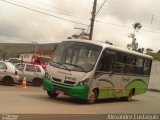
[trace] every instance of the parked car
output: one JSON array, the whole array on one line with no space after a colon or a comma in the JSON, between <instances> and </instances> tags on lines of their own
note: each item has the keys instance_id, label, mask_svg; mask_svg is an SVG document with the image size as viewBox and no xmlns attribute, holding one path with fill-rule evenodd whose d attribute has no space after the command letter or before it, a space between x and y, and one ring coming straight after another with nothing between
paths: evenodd
<instances>
[{"instance_id":1,"label":"parked car","mask_svg":"<svg viewBox=\"0 0 160 120\"><path fill-rule=\"evenodd\" d=\"M45 74L45 72L43 68L41 67L43 66L33 64L23 63L19 63L14 66L19 70L19 75L20 77L19 82L22 82L23 78L26 77L26 81L27 83L31 83L36 86L41 86L42 84L42 78Z\"/></svg>"},{"instance_id":2,"label":"parked car","mask_svg":"<svg viewBox=\"0 0 160 120\"><path fill-rule=\"evenodd\" d=\"M15 64L20 63L24 62L23 61L22 59L18 58L9 58L8 60L4 60L11 63L15 65Z\"/></svg>"},{"instance_id":3,"label":"parked car","mask_svg":"<svg viewBox=\"0 0 160 120\"><path fill-rule=\"evenodd\" d=\"M19 79L18 71L12 63L8 62L0 61L0 81L4 82L5 85L12 85L13 83L17 83Z\"/></svg>"}]
</instances>

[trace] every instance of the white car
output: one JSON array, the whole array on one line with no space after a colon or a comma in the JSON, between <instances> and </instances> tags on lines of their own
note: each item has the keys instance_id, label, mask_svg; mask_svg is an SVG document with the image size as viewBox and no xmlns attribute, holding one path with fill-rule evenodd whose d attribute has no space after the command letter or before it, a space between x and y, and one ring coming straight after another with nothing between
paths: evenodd
<instances>
[{"instance_id":1,"label":"white car","mask_svg":"<svg viewBox=\"0 0 160 120\"><path fill-rule=\"evenodd\" d=\"M5 85L12 85L14 83L18 83L19 78L18 71L12 63L8 62L0 61L0 81L4 82Z\"/></svg>"},{"instance_id":2,"label":"white car","mask_svg":"<svg viewBox=\"0 0 160 120\"><path fill-rule=\"evenodd\" d=\"M14 65L18 63L22 63L22 59L18 58L10 58L7 60L5 60L13 64Z\"/></svg>"},{"instance_id":3,"label":"white car","mask_svg":"<svg viewBox=\"0 0 160 120\"><path fill-rule=\"evenodd\" d=\"M39 65L24 63L19 63L14 66L19 70L19 75L20 77L19 82L22 82L23 78L26 77L26 81L27 83L31 83L36 86L41 86L42 84L42 78L45 74L45 72L43 68Z\"/></svg>"}]
</instances>

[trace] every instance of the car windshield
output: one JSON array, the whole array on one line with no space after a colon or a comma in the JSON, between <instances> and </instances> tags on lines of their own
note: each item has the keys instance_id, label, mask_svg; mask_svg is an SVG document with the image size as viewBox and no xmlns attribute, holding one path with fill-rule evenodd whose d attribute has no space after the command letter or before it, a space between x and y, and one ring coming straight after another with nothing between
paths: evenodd
<instances>
[{"instance_id":1,"label":"car windshield","mask_svg":"<svg viewBox=\"0 0 160 120\"><path fill-rule=\"evenodd\" d=\"M41 63L44 64L48 64L48 63L50 59L51 58L41 58Z\"/></svg>"},{"instance_id":2,"label":"car windshield","mask_svg":"<svg viewBox=\"0 0 160 120\"><path fill-rule=\"evenodd\" d=\"M50 65L51 65L58 68L70 70L74 71L87 72L91 71L94 67L98 57L102 49L102 47L95 45L86 43L76 42L69 41L65 41L60 44L54 52L54 53L50 61Z\"/></svg>"},{"instance_id":3,"label":"car windshield","mask_svg":"<svg viewBox=\"0 0 160 120\"><path fill-rule=\"evenodd\" d=\"M24 64L18 64L14 66L18 69L18 70L23 71L23 70L25 66Z\"/></svg>"}]
</instances>

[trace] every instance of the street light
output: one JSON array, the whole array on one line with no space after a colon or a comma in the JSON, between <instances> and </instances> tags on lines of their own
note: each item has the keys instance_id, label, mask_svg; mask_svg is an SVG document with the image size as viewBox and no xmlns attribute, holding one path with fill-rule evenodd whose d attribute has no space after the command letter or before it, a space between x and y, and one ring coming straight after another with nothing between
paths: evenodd
<instances>
[{"instance_id":1,"label":"street light","mask_svg":"<svg viewBox=\"0 0 160 120\"><path fill-rule=\"evenodd\" d=\"M38 43L36 42L32 42L32 44L35 44L35 48L34 52L36 53L34 53L36 57L37 47Z\"/></svg>"}]
</instances>

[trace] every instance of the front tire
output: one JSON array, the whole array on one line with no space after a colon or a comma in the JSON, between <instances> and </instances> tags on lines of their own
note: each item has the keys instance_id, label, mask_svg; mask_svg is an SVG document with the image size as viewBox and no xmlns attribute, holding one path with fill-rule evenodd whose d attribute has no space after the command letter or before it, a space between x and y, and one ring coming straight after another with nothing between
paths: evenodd
<instances>
[{"instance_id":1,"label":"front tire","mask_svg":"<svg viewBox=\"0 0 160 120\"><path fill-rule=\"evenodd\" d=\"M5 77L3 81L5 82L3 83L7 86L9 86L13 85L13 79L10 77Z\"/></svg>"},{"instance_id":2,"label":"front tire","mask_svg":"<svg viewBox=\"0 0 160 120\"><path fill-rule=\"evenodd\" d=\"M33 85L37 87L40 87L42 84L42 79L38 78L34 78L36 79L33 79Z\"/></svg>"},{"instance_id":3,"label":"front tire","mask_svg":"<svg viewBox=\"0 0 160 120\"><path fill-rule=\"evenodd\" d=\"M127 101L131 101L134 93L133 94L133 90L131 90L127 98Z\"/></svg>"},{"instance_id":4,"label":"front tire","mask_svg":"<svg viewBox=\"0 0 160 120\"><path fill-rule=\"evenodd\" d=\"M96 90L93 90L89 92L87 103L90 104L94 104L97 100L98 94Z\"/></svg>"},{"instance_id":5,"label":"front tire","mask_svg":"<svg viewBox=\"0 0 160 120\"><path fill-rule=\"evenodd\" d=\"M133 90L132 90L128 93L130 94L126 97L122 97L121 99L127 101L131 101L134 94Z\"/></svg>"},{"instance_id":6,"label":"front tire","mask_svg":"<svg viewBox=\"0 0 160 120\"><path fill-rule=\"evenodd\" d=\"M47 91L48 96L51 98L56 98L59 94L53 92Z\"/></svg>"}]
</instances>

